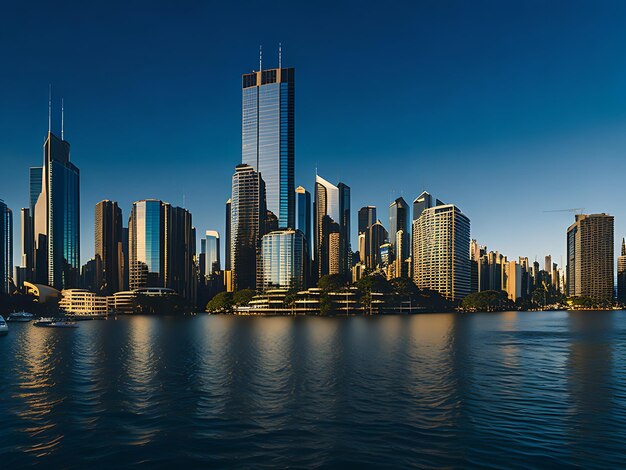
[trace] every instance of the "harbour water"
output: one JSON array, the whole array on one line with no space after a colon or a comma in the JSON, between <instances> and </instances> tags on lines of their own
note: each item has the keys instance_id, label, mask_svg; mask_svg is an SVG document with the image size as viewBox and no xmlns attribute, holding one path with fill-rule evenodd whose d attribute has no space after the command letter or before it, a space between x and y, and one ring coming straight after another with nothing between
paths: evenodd
<instances>
[{"instance_id":1,"label":"harbour water","mask_svg":"<svg viewBox=\"0 0 626 470\"><path fill-rule=\"evenodd\" d=\"M0 338L0 467L10 469L36 464L43 468L127 468L136 466L194 468L320 467L325 468L441 468L553 468L558 467L613 468L626 466L626 312L515 312L475 314L432 314L367 317L240 317L200 315L186 318L141 316L82 322L77 330L44 329L13 322L8 335Z\"/></svg>"}]
</instances>

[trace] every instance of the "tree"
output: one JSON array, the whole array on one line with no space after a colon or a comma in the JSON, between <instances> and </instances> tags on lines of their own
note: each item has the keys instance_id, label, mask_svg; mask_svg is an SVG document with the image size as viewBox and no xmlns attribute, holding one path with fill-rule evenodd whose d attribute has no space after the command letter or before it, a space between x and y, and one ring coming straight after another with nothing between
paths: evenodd
<instances>
[{"instance_id":1,"label":"tree","mask_svg":"<svg viewBox=\"0 0 626 470\"><path fill-rule=\"evenodd\" d=\"M488 290L488 291L475 292L464 298L461 305L464 311L485 311L490 312L516 308L514 302L509 299L507 293L503 291Z\"/></svg>"},{"instance_id":2,"label":"tree","mask_svg":"<svg viewBox=\"0 0 626 470\"><path fill-rule=\"evenodd\" d=\"M249 289L242 289L242 290L235 292L233 296L233 301L234 305L239 306L247 306L252 299L256 295L256 291Z\"/></svg>"},{"instance_id":3,"label":"tree","mask_svg":"<svg viewBox=\"0 0 626 470\"><path fill-rule=\"evenodd\" d=\"M211 299L207 304L205 310L210 313L231 313L233 305L233 294L229 292L220 292Z\"/></svg>"},{"instance_id":4,"label":"tree","mask_svg":"<svg viewBox=\"0 0 626 470\"><path fill-rule=\"evenodd\" d=\"M360 295L360 303L366 310L372 308L372 293L380 293L387 294L393 291L392 285L387 280L385 277L377 273L371 275L363 276L360 280L355 283Z\"/></svg>"},{"instance_id":5,"label":"tree","mask_svg":"<svg viewBox=\"0 0 626 470\"><path fill-rule=\"evenodd\" d=\"M346 286L345 280L343 276L339 274L332 274L328 275L325 275L320 278L318 282L318 287L324 292L329 292L338 291Z\"/></svg>"},{"instance_id":6,"label":"tree","mask_svg":"<svg viewBox=\"0 0 626 470\"><path fill-rule=\"evenodd\" d=\"M133 303L135 312L143 314L153 314L178 315L188 313L190 313L193 309L190 303L184 298L178 294L157 295L151 295L139 294L135 296Z\"/></svg>"}]
</instances>

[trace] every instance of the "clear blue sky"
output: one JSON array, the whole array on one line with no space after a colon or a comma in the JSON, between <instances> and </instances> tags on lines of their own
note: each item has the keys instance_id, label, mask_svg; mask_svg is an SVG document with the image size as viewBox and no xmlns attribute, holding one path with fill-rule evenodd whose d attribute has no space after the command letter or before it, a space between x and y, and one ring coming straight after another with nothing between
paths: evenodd
<instances>
[{"instance_id":1,"label":"clear blue sky","mask_svg":"<svg viewBox=\"0 0 626 470\"><path fill-rule=\"evenodd\" d=\"M616 216L616 246L626 231L626 203L622 193L626 162L626 2L432 1L423 2L216 2L11 2L2 6L0 19L0 195L15 212L15 261L19 261L19 208L28 205L28 166L41 165L43 140L47 127L47 85L52 82L55 107L65 97L65 136L72 146L71 160L81 169L82 201L82 262L93 256L93 206L102 198L119 201L126 219L133 201L151 196L182 206L184 196L198 232L213 228L223 233L224 210L234 166L240 162L241 114L240 76L258 67L258 46L263 44L265 68L277 65L277 43L283 43L283 65L296 67L296 182L312 190L315 168L328 180L352 186L353 233L359 206L376 204L383 223L388 226L388 203L400 194L409 202L425 188L446 202L456 203L471 218L473 238L512 257L552 255L558 263L565 250L565 230L574 217L569 213L543 213L545 209L584 207L587 212L608 212Z\"/></svg>"}]
</instances>

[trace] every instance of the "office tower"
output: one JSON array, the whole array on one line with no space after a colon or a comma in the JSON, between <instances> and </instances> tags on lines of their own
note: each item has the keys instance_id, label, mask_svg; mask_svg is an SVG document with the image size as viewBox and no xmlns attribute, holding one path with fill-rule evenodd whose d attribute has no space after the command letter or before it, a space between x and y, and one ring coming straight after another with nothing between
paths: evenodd
<instances>
[{"instance_id":1,"label":"office tower","mask_svg":"<svg viewBox=\"0 0 626 470\"><path fill-rule=\"evenodd\" d=\"M445 205L443 202L437 199L433 203L433 198L428 192L424 191L413 201L413 221L417 220L423 211L424 210L436 206Z\"/></svg>"},{"instance_id":2,"label":"office tower","mask_svg":"<svg viewBox=\"0 0 626 470\"><path fill-rule=\"evenodd\" d=\"M315 270L318 280L322 275L333 274L339 274L348 275L347 263L348 259L349 241L350 219L349 215L350 203L350 188L341 182L337 187L316 174L314 213Z\"/></svg>"},{"instance_id":3,"label":"office tower","mask_svg":"<svg viewBox=\"0 0 626 470\"><path fill-rule=\"evenodd\" d=\"M515 301L522 296L522 268L517 262L513 261L509 261L504 264L505 270L504 268L506 283L505 283L507 295L510 300Z\"/></svg>"},{"instance_id":4,"label":"office tower","mask_svg":"<svg viewBox=\"0 0 626 470\"><path fill-rule=\"evenodd\" d=\"M80 287L89 291L94 292L99 289L97 277L97 272L98 268L97 263L95 259L91 259L81 267L80 282Z\"/></svg>"},{"instance_id":5,"label":"office tower","mask_svg":"<svg viewBox=\"0 0 626 470\"><path fill-rule=\"evenodd\" d=\"M351 198L350 187L345 184L340 182L337 186L339 191L339 210L340 218L338 221L340 230L339 245L339 273L343 274L347 276L350 272L351 267L350 262L350 257L351 247L350 242L351 220L350 214L351 210Z\"/></svg>"},{"instance_id":6,"label":"office tower","mask_svg":"<svg viewBox=\"0 0 626 470\"><path fill-rule=\"evenodd\" d=\"M374 270L380 267L382 262L380 254L380 247L388 241L388 233L380 221L380 219L369 227L366 237L366 245L368 249L366 260L367 269Z\"/></svg>"},{"instance_id":7,"label":"office tower","mask_svg":"<svg viewBox=\"0 0 626 470\"><path fill-rule=\"evenodd\" d=\"M376 222L376 206L366 206L359 209L358 214L358 233L365 233L369 228L372 225Z\"/></svg>"},{"instance_id":8,"label":"office tower","mask_svg":"<svg viewBox=\"0 0 626 470\"><path fill-rule=\"evenodd\" d=\"M471 281L470 284L470 292L480 292L480 275L481 253L480 247L475 239L472 239L470 243L470 269L471 267L470 276Z\"/></svg>"},{"instance_id":9,"label":"office tower","mask_svg":"<svg viewBox=\"0 0 626 470\"><path fill-rule=\"evenodd\" d=\"M552 260L551 255L546 255L544 261L544 269L546 272L551 274L552 272Z\"/></svg>"},{"instance_id":10,"label":"office tower","mask_svg":"<svg viewBox=\"0 0 626 470\"><path fill-rule=\"evenodd\" d=\"M242 80L242 164L250 165L253 170L261 174L265 184L267 210L271 211L277 218L279 228L295 228L295 186L294 182L295 150L294 144L295 134L295 68L279 68L259 71L243 75Z\"/></svg>"},{"instance_id":11,"label":"office tower","mask_svg":"<svg viewBox=\"0 0 626 470\"><path fill-rule=\"evenodd\" d=\"M165 230L164 209L163 204L160 200L148 199L135 202L132 208L128 224L129 240L129 288L133 290L145 287L164 287L164 273L165 261L164 256Z\"/></svg>"},{"instance_id":12,"label":"office tower","mask_svg":"<svg viewBox=\"0 0 626 470\"><path fill-rule=\"evenodd\" d=\"M617 267L617 295L619 302L623 304L626 303L626 241L623 237L621 249L621 254L618 258Z\"/></svg>"},{"instance_id":13,"label":"office tower","mask_svg":"<svg viewBox=\"0 0 626 470\"><path fill-rule=\"evenodd\" d=\"M312 221L311 216L311 194L306 189L300 186L296 190L296 228L304 234L308 249L311 250L312 246L312 232L311 225Z\"/></svg>"},{"instance_id":14,"label":"office tower","mask_svg":"<svg viewBox=\"0 0 626 470\"><path fill-rule=\"evenodd\" d=\"M130 265L129 248L129 227L122 227L122 255L123 259L122 276L122 285L120 289L122 291L129 291L129 269Z\"/></svg>"},{"instance_id":15,"label":"office tower","mask_svg":"<svg viewBox=\"0 0 626 470\"><path fill-rule=\"evenodd\" d=\"M109 200L103 200L96 204L95 211L95 231L94 235L95 245L95 280L96 292L105 295L110 295L123 290L124 285L123 272L124 266L122 220L122 212L117 203Z\"/></svg>"},{"instance_id":16,"label":"office tower","mask_svg":"<svg viewBox=\"0 0 626 470\"><path fill-rule=\"evenodd\" d=\"M429 193L424 193L415 201L424 206L418 207L419 217L413 221L412 251L413 279L416 285L421 289L429 289L437 291L450 301L460 301L470 292L471 282L469 250L470 246L470 220L453 204L441 204L428 207L433 202L429 195L425 203L418 200Z\"/></svg>"},{"instance_id":17,"label":"office tower","mask_svg":"<svg viewBox=\"0 0 626 470\"><path fill-rule=\"evenodd\" d=\"M264 290L272 288L297 289L302 289L306 287L310 256L307 251L306 238L300 230L286 229L288 230L275 231L263 236L262 241L262 281L261 286Z\"/></svg>"},{"instance_id":18,"label":"office tower","mask_svg":"<svg viewBox=\"0 0 626 470\"><path fill-rule=\"evenodd\" d=\"M409 230L408 226L409 222L409 207L404 199L400 197L390 204L389 211L389 240L392 245L392 252L393 256L399 258L403 261L409 257ZM402 250L398 250L398 245L396 241L398 231L402 231L403 237L402 244ZM395 273L396 278L409 275L404 269ZM400 266L404 266L403 262Z\"/></svg>"},{"instance_id":19,"label":"office tower","mask_svg":"<svg viewBox=\"0 0 626 470\"><path fill-rule=\"evenodd\" d=\"M390 266L395 266L393 263L394 257L393 246L390 242L386 242L381 244L378 251L379 251L380 267L387 276L388 278L395 277L395 272L389 270Z\"/></svg>"},{"instance_id":20,"label":"office tower","mask_svg":"<svg viewBox=\"0 0 626 470\"><path fill-rule=\"evenodd\" d=\"M63 131L61 140L49 130L43 147L44 153L44 164L41 168L41 176L37 175L37 168L31 168L31 199L40 185L41 189L31 215L34 222L34 235L33 242L35 254L34 259L35 279L37 283L48 284L57 289L76 287L79 281L80 267L80 203L79 170L70 160L70 144L63 139Z\"/></svg>"},{"instance_id":21,"label":"office tower","mask_svg":"<svg viewBox=\"0 0 626 470\"><path fill-rule=\"evenodd\" d=\"M0 293L10 293L11 287L11 279L13 275L13 221L11 209L7 207L3 200L0 200Z\"/></svg>"},{"instance_id":22,"label":"office tower","mask_svg":"<svg viewBox=\"0 0 626 470\"><path fill-rule=\"evenodd\" d=\"M196 237L192 222L192 216L190 212L183 208L164 203L163 207L164 233L163 258L164 262L163 273L164 287L172 289L188 300L195 303L196 297L196 274L194 261L196 249L195 241Z\"/></svg>"},{"instance_id":23,"label":"office tower","mask_svg":"<svg viewBox=\"0 0 626 470\"><path fill-rule=\"evenodd\" d=\"M265 204L265 186L260 174L250 165L241 164L236 167L232 180L231 217L231 255L230 259L232 274L232 283L234 290L248 289L255 289L257 285L257 280L261 265L259 261L260 253L260 238L262 237L265 224L266 209Z\"/></svg>"},{"instance_id":24,"label":"office tower","mask_svg":"<svg viewBox=\"0 0 626 470\"><path fill-rule=\"evenodd\" d=\"M394 265L393 273L393 277L407 277L409 272L409 262L408 264L409 257L404 258L400 256L395 256L393 261ZM396 237L395 244L396 248L400 253L410 251L404 246L409 244L409 237L405 234L403 230L398 230L396 233Z\"/></svg>"},{"instance_id":25,"label":"office tower","mask_svg":"<svg viewBox=\"0 0 626 470\"><path fill-rule=\"evenodd\" d=\"M226 208L225 231L225 270L230 271L231 269L231 242L232 238L231 229L231 199L229 198L226 203Z\"/></svg>"},{"instance_id":26,"label":"office tower","mask_svg":"<svg viewBox=\"0 0 626 470\"><path fill-rule=\"evenodd\" d=\"M600 302L611 301L613 297L614 279L614 217L603 213L601 214L577 214L574 223L567 229L567 290L569 296L579 296L588 297Z\"/></svg>"},{"instance_id":27,"label":"office tower","mask_svg":"<svg viewBox=\"0 0 626 470\"><path fill-rule=\"evenodd\" d=\"M206 230L204 239L201 241L204 242L204 248L203 253L205 253L204 265L203 272L208 276L221 270L220 255L220 237L218 232L213 230Z\"/></svg>"},{"instance_id":28,"label":"office tower","mask_svg":"<svg viewBox=\"0 0 626 470\"><path fill-rule=\"evenodd\" d=\"M30 208L21 208L21 257L22 277L23 277L22 281L29 281L32 279L33 259L33 235L32 218L30 212Z\"/></svg>"}]
</instances>

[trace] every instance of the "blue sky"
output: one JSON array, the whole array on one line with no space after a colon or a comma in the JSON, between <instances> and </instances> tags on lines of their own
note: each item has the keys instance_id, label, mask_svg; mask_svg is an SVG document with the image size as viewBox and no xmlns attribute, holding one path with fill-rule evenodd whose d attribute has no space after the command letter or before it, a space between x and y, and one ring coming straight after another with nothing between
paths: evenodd
<instances>
[{"instance_id":1,"label":"blue sky","mask_svg":"<svg viewBox=\"0 0 626 470\"><path fill-rule=\"evenodd\" d=\"M582 207L588 212L607 212L616 216L616 247L626 231L626 204L621 194L626 152L626 2L432 1L422 2L236 2L11 2L0 13L0 197L15 211L15 262L19 261L19 208L28 205L28 166L41 165L43 140L47 127L47 86L51 82L56 110L53 128L58 129L60 96L65 98L65 136L72 146L71 159L81 169L82 262L93 256L93 215L95 203L103 199L118 200L127 218L133 200L154 197L189 208L199 234L207 229L224 230L224 203L229 196L232 171L241 158L241 75L258 67L258 47L264 45L264 67L276 67L278 42L283 43L283 65L296 67L296 183L312 190L315 167L326 180L346 182L352 189L353 219L361 205L375 204L383 224L388 225L388 203L401 194L409 203L425 188L444 201L457 204L472 220L472 237L511 257L552 255L559 264L565 251L565 230L574 218L572 213L547 213L543 210Z\"/></svg>"}]
</instances>

